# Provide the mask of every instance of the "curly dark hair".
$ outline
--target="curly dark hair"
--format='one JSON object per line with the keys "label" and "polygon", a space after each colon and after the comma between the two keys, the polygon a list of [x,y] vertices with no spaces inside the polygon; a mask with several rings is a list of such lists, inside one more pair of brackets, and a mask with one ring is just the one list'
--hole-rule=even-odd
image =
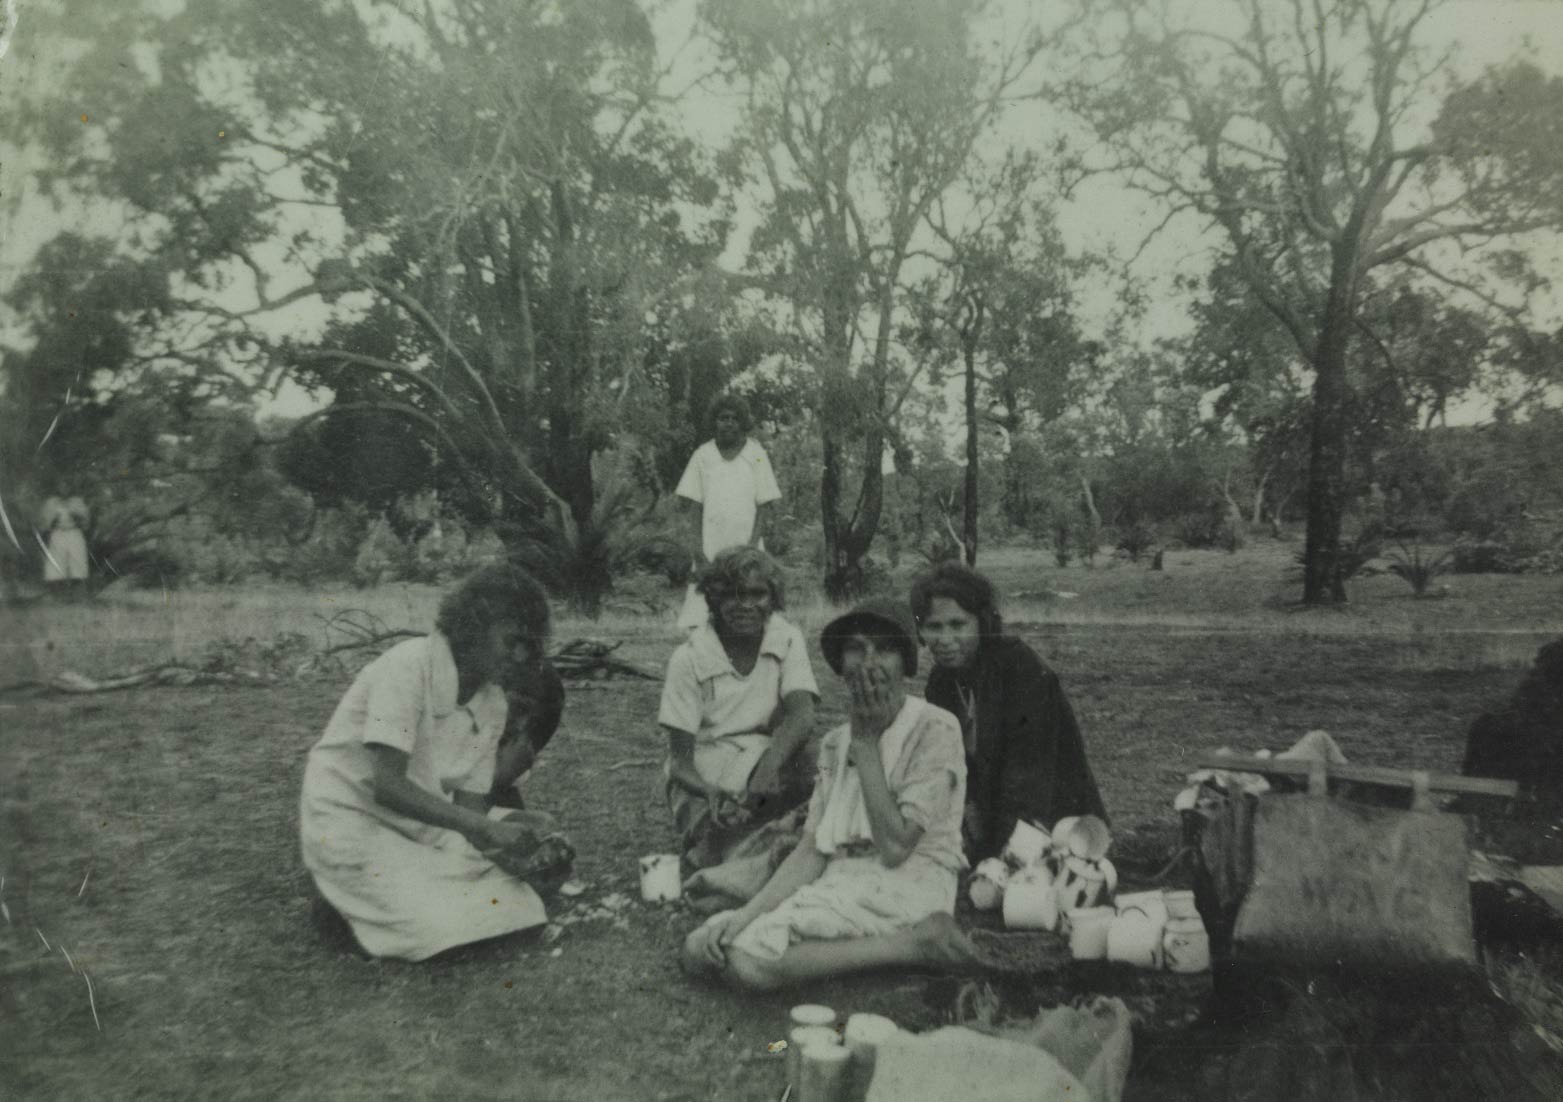
{"label": "curly dark hair", "polygon": [[770,590],[772,611],[782,611],[785,607],[785,587],[780,567],[774,558],[759,548],[750,546],[735,546],[720,552],[701,572],[695,588],[705,597],[713,619],[717,618],[720,604],[734,593],[750,578],[760,578]]}
{"label": "curly dark hair", "polygon": [[977,619],[980,633],[985,638],[999,636],[1003,630],[1002,615],[998,612],[995,588],[985,576],[962,564],[955,562],[943,562],[915,580],[911,589],[910,602],[915,620],[920,626],[929,614],[932,600],[938,597],[950,599]]}
{"label": "curly dark hair", "polygon": [[472,654],[492,625],[506,617],[515,618],[540,651],[548,638],[551,624],[549,607],[543,589],[528,573],[513,565],[497,564],[480,568],[468,576],[442,598],[436,620],[436,628],[446,636],[455,655]]}
{"label": "curly dark hair", "polygon": [[753,429],[752,414],[747,402],[740,396],[730,393],[720,393],[707,406],[707,424],[713,428],[717,417],[724,410],[731,411],[738,419],[745,433]]}

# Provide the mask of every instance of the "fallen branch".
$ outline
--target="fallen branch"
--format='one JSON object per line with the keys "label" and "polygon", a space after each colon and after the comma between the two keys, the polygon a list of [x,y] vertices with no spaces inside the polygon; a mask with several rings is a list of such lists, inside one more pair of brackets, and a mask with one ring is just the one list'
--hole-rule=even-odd
{"label": "fallen branch", "polygon": [[625,759],[606,766],[604,770],[610,772],[627,768],[648,767],[660,764],[660,759],[653,757],[639,758]]}
{"label": "fallen branch", "polygon": [[[342,653],[379,646],[394,640],[425,634],[411,629],[390,629],[371,614],[354,608],[323,619],[328,637],[334,632],[354,636],[346,641],[330,645],[299,662],[297,651],[288,651],[294,640],[303,644],[303,636],[287,637],[255,654],[248,640],[245,644],[217,643],[210,658],[201,664],[163,663],[96,678],[68,670],[44,679],[33,678],[0,686],[0,695],[29,692],[86,695],[149,686],[241,685],[268,686],[302,679],[308,674],[340,674],[341,667],[333,664],[326,670],[321,661]],[[658,682],[660,677],[614,655],[622,641],[610,643],[595,639],[576,639],[567,643],[547,659],[561,677],[605,680],[617,674]]]}
{"label": "fallen branch", "polygon": [[380,632],[364,638],[335,645],[328,647],[321,652],[321,656],[327,656],[351,650],[373,646],[396,639],[418,636],[424,634],[410,629],[396,629]]}

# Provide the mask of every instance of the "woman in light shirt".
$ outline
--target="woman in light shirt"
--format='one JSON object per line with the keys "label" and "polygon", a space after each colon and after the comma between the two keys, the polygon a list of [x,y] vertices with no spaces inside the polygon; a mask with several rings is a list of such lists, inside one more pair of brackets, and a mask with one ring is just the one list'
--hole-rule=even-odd
{"label": "woman in light shirt", "polygon": [[501,818],[491,815],[496,777],[514,779],[521,767],[503,758],[521,751],[501,744],[509,710],[504,689],[536,670],[548,635],[549,611],[543,592],[529,576],[509,566],[492,566],[476,571],[442,601],[434,633],[398,643],[359,673],[307,759],[301,797],[300,831],[304,862],[326,902],[346,919],[361,946],[371,955],[419,961],[453,947],[538,926],[546,922],[545,906],[531,883],[496,863],[519,853],[543,854],[562,845],[547,814],[523,810]]}
{"label": "woman in light shirt", "polygon": [[668,742],[665,791],[688,873],[721,864],[749,833],[807,799],[812,777],[812,765],[803,749],[812,732],[818,689],[801,632],[784,617],[785,593],[778,565],[758,548],[739,547],[720,552],[702,574],[698,586],[712,613],[674,652],[669,661],[657,721]]}

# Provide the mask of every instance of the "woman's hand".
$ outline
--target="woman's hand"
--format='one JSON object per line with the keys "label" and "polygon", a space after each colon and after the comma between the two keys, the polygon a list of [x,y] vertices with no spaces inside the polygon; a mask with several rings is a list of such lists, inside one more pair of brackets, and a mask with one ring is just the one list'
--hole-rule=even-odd
{"label": "woman's hand", "polygon": [[725,968],[727,963],[726,949],[748,924],[750,920],[743,911],[729,911],[714,917],[695,931],[695,948],[697,955],[718,968]]}
{"label": "woman's hand", "polygon": [[871,667],[860,667],[847,675],[846,680],[849,693],[849,720],[851,737],[854,742],[863,741],[876,742],[893,721],[896,713],[896,701],[886,678],[880,671]]}
{"label": "woman's hand", "polygon": [[534,832],[521,823],[502,820],[486,820],[483,829],[468,838],[481,850],[513,849],[529,841],[535,845],[538,840]]}
{"label": "woman's hand", "polygon": [[705,787],[705,793],[711,812],[713,822],[720,827],[728,827],[741,825],[749,820],[751,814],[738,800],[715,785],[707,783]]}
{"label": "woman's hand", "polygon": [[749,797],[775,795],[782,790],[782,770],[787,761],[774,745],[765,750],[757,762],[750,776],[747,788]]}

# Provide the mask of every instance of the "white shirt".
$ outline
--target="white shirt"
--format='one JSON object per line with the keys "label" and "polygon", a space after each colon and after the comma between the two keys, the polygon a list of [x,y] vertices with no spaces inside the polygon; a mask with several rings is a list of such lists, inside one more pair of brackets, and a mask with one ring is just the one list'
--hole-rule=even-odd
{"label": "white shirt", "polygon": [[708,562],[724,549],[750,543],[759,505],[779,500],[782,496],[767,455],[761,445],[750,437],[732,460],[724,459],[714,440],[705,442],[695,450],[675,490],[676,495],[702,504],[702,550]]}
{"label": "white shirt", "polygon": [[770,614],[755,665],[747,676],[738,675],[713,627],[708,622],[675,650],[669,661],[658,714],[658,724],[695,736],[694,764],[702,777],[733,792],[741,792],[755,763],[769,744],[771,727],[783,698],[793,691],[805,691],[818,698],[819,692],[801,631],[778,613]]}
{"label": "white shirt", "polygon": [[458,790],[484,794],[491,788],[497,747],[509,711],[506,699],[499,685],[485,682],[465,705],[457,706],[458,673],[447,639],[439,632],[398,643],[362,670],[340,702],[322,737],[310,752],[302,798],[306,805],[345,807],[370,817],[413,839],[434,842],[443,829],[395,813],[374,800],[372,743],[386,745],[409,754],[407,779],[429,793],[450,802]]}

